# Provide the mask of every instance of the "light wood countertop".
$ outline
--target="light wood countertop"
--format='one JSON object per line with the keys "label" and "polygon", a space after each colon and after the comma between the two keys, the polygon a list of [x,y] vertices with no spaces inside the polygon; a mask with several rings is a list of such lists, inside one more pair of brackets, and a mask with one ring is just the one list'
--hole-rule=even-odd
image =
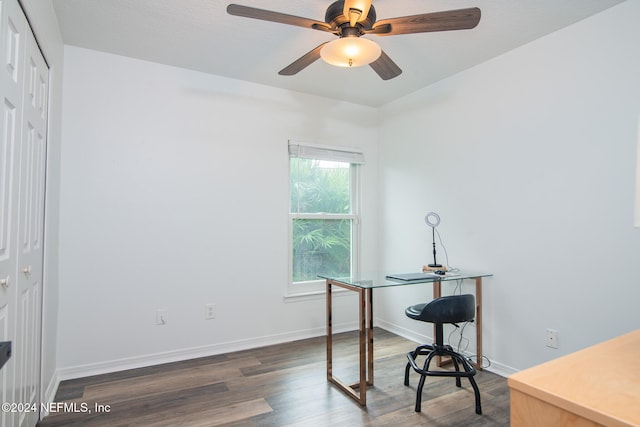
{"label": "light wood countertop", "polygon": [[[640,426],[640,329],[610,340],[514,374],[507,379],[513,396],[514,391],[518,398],[526,395],[564,411],[605,426]],[[512,419],[523,415],[512,414]]]}

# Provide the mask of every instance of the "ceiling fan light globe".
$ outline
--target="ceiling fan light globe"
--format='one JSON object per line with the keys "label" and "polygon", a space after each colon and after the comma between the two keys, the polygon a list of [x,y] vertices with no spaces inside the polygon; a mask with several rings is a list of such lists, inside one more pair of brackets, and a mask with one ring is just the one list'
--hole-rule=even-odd
{"label": "ceiling fan light globe", "polygon": [[321,58],[326,62],[332,65],[342,67],[356,67],[368,65],[378,59],[382,52],[380,46],[376,43],[367,39],[356,37],[342,37],[323,46],[320,52]]}

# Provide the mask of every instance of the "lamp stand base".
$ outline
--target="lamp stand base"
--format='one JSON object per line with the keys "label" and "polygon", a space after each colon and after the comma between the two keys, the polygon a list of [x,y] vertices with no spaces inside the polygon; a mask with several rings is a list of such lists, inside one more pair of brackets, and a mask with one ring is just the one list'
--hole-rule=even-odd
{"label": "lamp stand base", "polygon": [[439,264],[430,264],[428,265],[423,265],[422,270],[423,272],[427,272],[431,271],[440,270],[447,271],[447,269],[446,267]]}

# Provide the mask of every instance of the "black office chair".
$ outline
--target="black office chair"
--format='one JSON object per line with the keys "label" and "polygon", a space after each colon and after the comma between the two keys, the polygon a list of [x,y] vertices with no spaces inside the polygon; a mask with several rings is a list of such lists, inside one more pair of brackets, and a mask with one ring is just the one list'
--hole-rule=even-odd
{"label": "black office chair", "polygon": [[[435,339],[432,345],[427,344],[418,346],[415,350],[407,354],[409,361],[406,366],[404,384],[409,386],[409,374],[411,368],[421,376],[417,389],[415,412],[421,412],[422,390],[427,376],[456,377],[456,387],[461,387],[460,377],[468,378],[473,388],[475,396],[476,413],[481,414],[480,392],[474,378],[476,370],[465,357],[454,351],[450,345],[443,345],[443,324],[454,324],[473,321],[475,316],[475,299],[473,295],[454,295],[437,298],[428,303],[419,304],[408,307],[404,313],[409,317],[416,320],[433,323],[435,327]],[[456,371],[430,370],[429,368],[431,361],[435,356],[441,356],[450,357]],[[426,356],[422,369],[417,365],[416,360],[417,356]],[[460,371],[460,364],[464,370]]]}

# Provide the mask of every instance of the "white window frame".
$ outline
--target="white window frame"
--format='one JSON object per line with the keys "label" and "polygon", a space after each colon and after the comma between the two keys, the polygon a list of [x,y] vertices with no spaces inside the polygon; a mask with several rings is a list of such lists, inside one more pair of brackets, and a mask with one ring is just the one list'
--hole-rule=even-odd
{"label": "white window frame", "polygon": [[[361,239],[361,188],[360,169],[365,160],[362,153],[356,149],[294,142],[289,142],[289,158],[294,157],[339,161],[351,163],[350,170],[350,198],[351,214],[305,213],[293,213],[288,205],[289,214],[288,223],[288,278],[285,299],[290,298],[294,300],[323,297],[326,291],[324,279],[298,282],[293,282],[293,223],[295,219],[331,219],[335,220],[346,219],[351,220],[351,275],[359,275],[360,267]],[[300,155],[291,155],[293,145],[304,150],[308,150],[312,154]],[[288,180],[291,176],[290,160],[289,167]],[[324,149],[327,153],[327,157],[322,157]],[[343,157],[343,153],[347,153],[347,157]],[[356,155],[351,159],[350,155]]]}

